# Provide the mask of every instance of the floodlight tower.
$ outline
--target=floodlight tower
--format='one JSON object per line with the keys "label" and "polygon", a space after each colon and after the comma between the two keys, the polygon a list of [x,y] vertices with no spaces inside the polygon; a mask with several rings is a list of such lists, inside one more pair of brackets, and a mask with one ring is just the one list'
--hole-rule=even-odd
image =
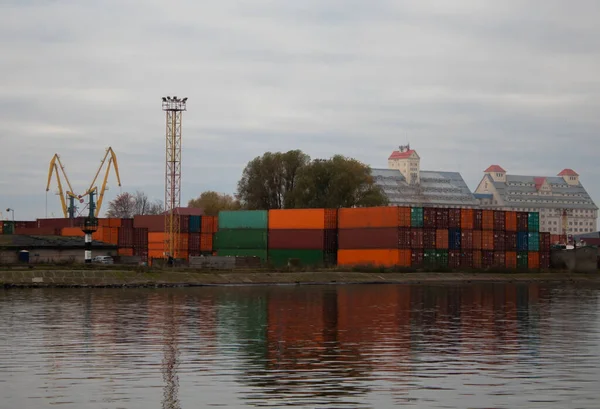
{"label": "floodlight tower", "polygon": [[171,257],[175,259],[179,257],[180,237],[180,230],[179,217],[176,217],[175,210],[180,206],[181,196],[181,155],[182,121],[182,114],[186,109],[187,97],[181,99],[176,96],[172,97],[168,96],[162,98],[162,110],[166,112],[166,154],[165,177],[165,233],[164,250],[166,258]]}

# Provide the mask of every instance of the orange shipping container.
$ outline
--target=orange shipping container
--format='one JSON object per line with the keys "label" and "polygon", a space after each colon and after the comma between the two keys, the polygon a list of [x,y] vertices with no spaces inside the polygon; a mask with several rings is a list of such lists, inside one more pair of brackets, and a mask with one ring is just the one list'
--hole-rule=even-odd
{"label": "orange shipping container", "polygon": [[482,230],[494,230],[494,212],[491,210],[483,210],[482,213]]}
{"label": "orange shipping container", "polygon": [[150,243],[149,241],[148,246],[148,250],[151,251],[159,251],[162,253],[164,250],[164,242],[156,243]]}
{"label": "orange shipping container", "polygon": [[161,232],[149,232],[148,235],[148,243],[163,243],[165,240],[165,233]]}
{"label": "orange shipping container", "polygon": [[449,247],[449,234],[448,229],[437,229],[436,232],[436,248],[439,249],[448,249]]}
{"label": "orange shipping container", "polygon": [[109,227],[118,228],[122,226],[122,219],[120,218],[110,218],[109,221]]}
{"label": "orange shipping container", "polygon": [[473,230],[473,244],[472,246],[473,250],[481,250],[482,248],[482,231],[478,230]]}
{"label": "orange shipping container", "polygon": [[203,252],[209,252],[213,250],[213,234],[211,233],[202,233],[200,237],[200,251]]}
{"label": "orange shipping container", "polygon": [[528,268],[531,269],[539,269],[540,267],[540,256],[539,252],[529,251],[527,257],[528,255]]}
{"label": "orange shipping container", "polygon": [[399,257],[398,266],[408,267],[412,266],[411,265],[412,250],[408,249],[402,249],[400,250],[399,251]]}
{"label": "orange shipping container", "polygon": [[84,233],[81,229],[80,227],[66,227],[61,230],[61,235],[65,237],[84,237]]}
{"label": "orange shipping container", "polygon": [[411,208],[409,207],[399,207],[398,210],[398,227],[411,227]]}
{"label": "orange shipping container", "polygon": [[[159,236],[154,236],[154,241],[149,240],[148,245],[149,250],[163,251],[164,247],[164,242],[165,234],[161,233],[149,233],[149,237],[154,234],[159,234],[164,240],[159,241],[155,239]],[[179,251],[183,251],[187,252],[189,249],[189,233],[180,233],[180,242],[178,248]]]}
{"label": "orange shipping container", "polygon": [[347,208],[339,209],[338,224],[338,229],[353,228],[376,227],[398,227],[399,219],[399,208],[395,206],[390,206],[386,207],[356,208]]}
{"label": "orange shipping container", "polygon": [[119,248],[117,252],[118,255],[121,256],[133,256],[133,248]]}
{"label": "orange shipping container", "polygon": [[[481,247],[484,250],[493,250],[494,248],[494,232],[489,230],[485,230],[481,232],[482,236]],[[492,221],[493,223],[493,218]]]}
{"label": "orange shipping container", "polygon": [[338,250],[338,264],[347,266],[356,265],[394,266],[399,265],[400,261],[400,250],[394,249],[363,249],[359,250]]}
{"label": "orange shipping container", "polygon": [[506,211],[505,214],[505,230],[508,232],[516,232],[517,230],[517,213],[513,211]]}
{"label": "orange shipping container", "polygon": [[337,211],[334,209],[275,209],[269,210],[268,219],[268,229],[318,229],[320,230],[337,228],[337,222],[336,217]]}
{"label": "orange shipping container", "polygon": [[461,209],[461,229],[472,230],[474,227],[474,213],[473,209]]}
{"label": "orange shipping container", "polygon": [[508,251],[505,253],[506,267],[506,268],[513,269],[517,268],[517,256],[515,251]]}
{"label": "orange shipping container", "polygon": [[473,252],[473,268],[481,268],[482,266],[482,253],[480,250],[476,250],[474,251]]}
{"label": "orange shipping container", "polygon": [[208,233],[215,233],[218,229],[217,217],[215,216],[201,216],[201,233],[205,234]]}

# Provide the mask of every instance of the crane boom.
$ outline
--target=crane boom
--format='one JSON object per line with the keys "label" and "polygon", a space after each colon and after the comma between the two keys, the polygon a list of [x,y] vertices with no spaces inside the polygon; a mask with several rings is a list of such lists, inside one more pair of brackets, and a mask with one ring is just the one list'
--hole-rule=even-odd
{"label": "crane boom", "polygon": [[[62,210],[65,218],[68,217],[68,209],[66,201],[66,196],[76,198],[69,180],[64,167],[61,162],[58,154],[55,154],[50,162],[48,176],[46,191],[49,192],[52,176],[54,172],[56,175],[57,183]],[[67,185],[69,189],[65,194],[60,176],[60,173],[62,173]]]}
{"label": "crane boom", "polygon": [[82,196],[88,195],[92,192],[98,191],[98,189],[95,184],[105,163],[107,164],[107,168],[103,180],[101,187],[99,190],[95,211],[95,217],[99,217],[109,175],[111,166],[115,168],[115,173],[119,187],[121,187],[121,183],[118,166],[117,158],[114,152],[111,147],[107,148],[104,158],[101,161],[101,163],[89,188]]}

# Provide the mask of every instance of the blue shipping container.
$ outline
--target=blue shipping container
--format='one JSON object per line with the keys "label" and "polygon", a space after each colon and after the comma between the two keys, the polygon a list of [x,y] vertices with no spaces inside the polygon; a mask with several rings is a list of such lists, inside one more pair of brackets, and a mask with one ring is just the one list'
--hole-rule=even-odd
{"label": "blue shipping container", "polygon": [[529,232],[528,235],[528,251],[533,251],[535,252],[540,251],[540,237],[539,233],[535,232]]}
{"label": "blue shipping container", "polygon": [[449,249],[452,250],[459,250],[461,247],[461,230],[457,228],[451,228],[453,229],[449,229]]}
{"label": "blue shipping container", "polygon": [[517,235],[517,251],[527,251],[528,249],[528,233],[526,232],[518,232]]}
{"label": "blue shipping container", "polygon": [[191,233],[195,233],[200,232],[201,226],[201,216],[190,216],[189,223],[189,232]]}

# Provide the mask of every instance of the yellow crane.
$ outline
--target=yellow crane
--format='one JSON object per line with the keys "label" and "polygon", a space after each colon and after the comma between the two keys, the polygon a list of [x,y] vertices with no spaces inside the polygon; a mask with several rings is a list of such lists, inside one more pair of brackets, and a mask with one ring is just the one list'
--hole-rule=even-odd
{"label": "yellow crane", "polygon": [[[50,163],[50,166],[46,191],[49,191],[52,177],[55,172],[58,188],[58,194],[60,197],[63,213],[65,218],[71,218],[75,217],[75,208],[74,201],[77,200],[81,203],[84,203],[84,196],[90,196],[90,200],[88,204],[91,213],[97,218],[100,214],[102,204],[105,192],[107,188],[107,182],[111,167],[114,168],[119,188],[121,185],[120,177],[119,173],[117,158],[115,153],[110,146],[106,152],[94,177],[89,187],[85,193],[78,195],[74,193],[58,154],[55,154]],[[105,174],[100,189],[96,186],[96,182],[105,164],[107,165]],[[69,190],[64,193],[62,182],[59,174],[62,173]],[[94,204],[93,195],[98,192],[97,200]],[[69,200],[69,206],[65,200]]]}

